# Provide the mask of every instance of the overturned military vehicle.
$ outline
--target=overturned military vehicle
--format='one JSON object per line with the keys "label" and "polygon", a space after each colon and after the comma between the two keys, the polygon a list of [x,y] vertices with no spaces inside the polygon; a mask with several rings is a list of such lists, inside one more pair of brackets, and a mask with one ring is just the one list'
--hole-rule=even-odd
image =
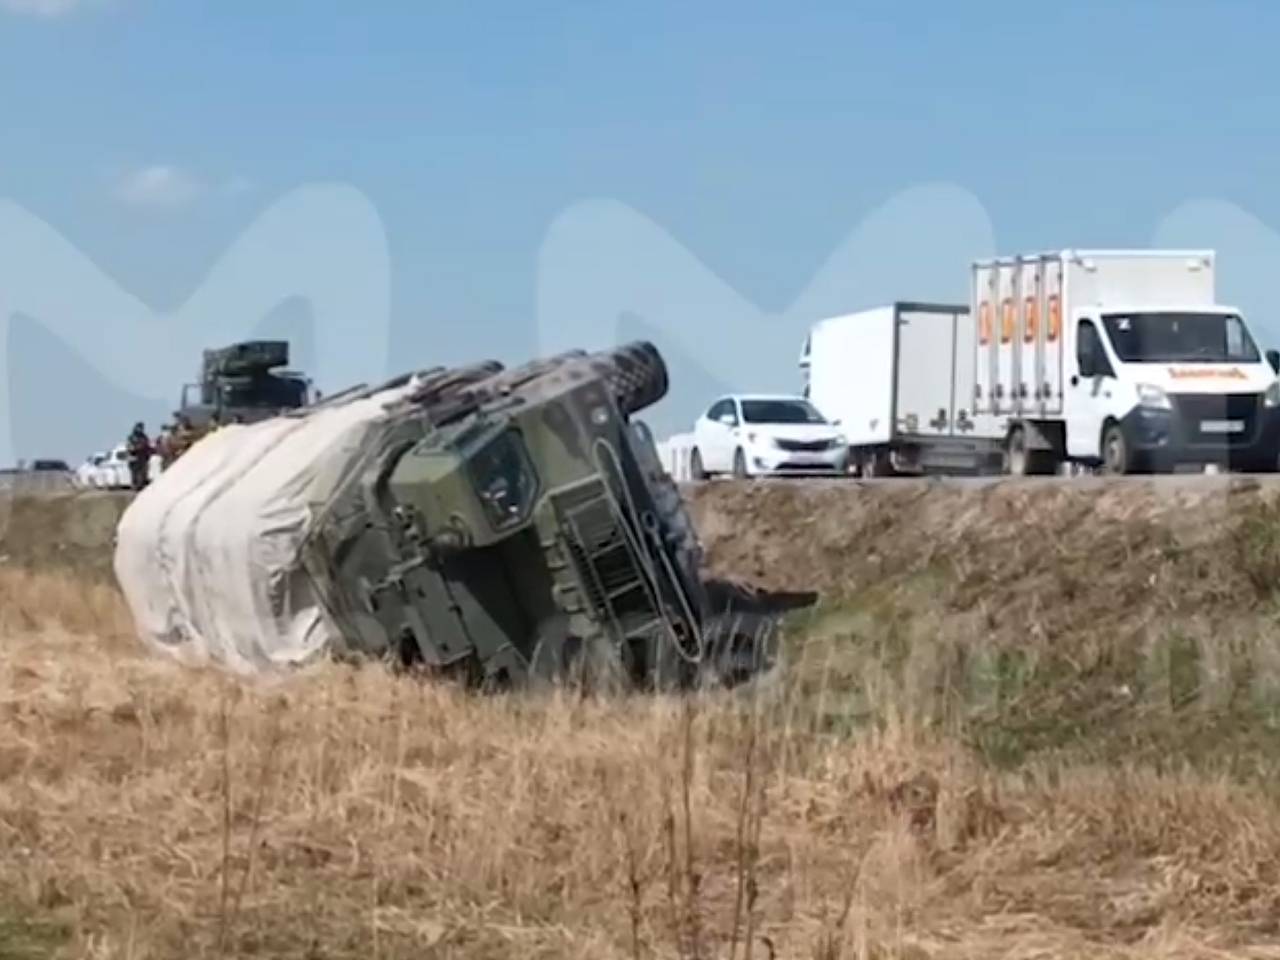
{"label": "overturned military vehicle", "polygon": [[769,653],[759,630],[728,609],[701,578],[697,540],[676,488],[663,471],[646,426],[630,418],[667,392],[666,366],[652,344],[636,343],[602,353],[571,352],[509,370],[494,362],[416,372],[372,389],[359,388],[258,423],[230,426],[204,438],[129,505],[117,530],[116,574],[144,640],[156,648],[249,673],[303,663],[321,655],[381,657],[483,686],[523,685],[531,680],[604,676],[638,686],[684,686],[703,679],[722,680],[756,670]]}

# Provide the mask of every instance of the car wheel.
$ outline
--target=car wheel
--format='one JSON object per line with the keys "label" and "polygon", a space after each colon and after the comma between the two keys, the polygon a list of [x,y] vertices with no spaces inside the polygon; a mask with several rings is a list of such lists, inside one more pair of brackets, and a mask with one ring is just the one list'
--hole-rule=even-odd
{"label": "car wheel", "polygon": [[707,476],[700,452],[696,446],[692,451],[690,457],[690,474],[693,481],[703,481],[707,479]]}
{"label": "car wheel", "polygon": [[745,454],[742,448],[738,448],[735,452],[733,464],[733,474],[736,479],[747,479],[749,475],[746,462]]}
{"label": "car wheel", "polygon": [[1118,423],[1111,423],[1104,430],[1102,440],[1102,472],[1107,475],[1123,475],[1132,472],[1132,457],[1122,430]]}

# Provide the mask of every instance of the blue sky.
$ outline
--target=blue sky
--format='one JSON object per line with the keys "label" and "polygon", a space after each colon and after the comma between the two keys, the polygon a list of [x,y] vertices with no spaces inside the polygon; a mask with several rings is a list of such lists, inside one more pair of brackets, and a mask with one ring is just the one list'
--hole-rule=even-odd
{"label": "blue sky", "polygon": [[[344,184],[361,194],[385,232],[391,284],[385,358],[332,369],[370,379],[405,368],[491,357],[515,363],[549,344],[599,317],[602,342],[639,331],[670,347],[681,386],[652,416],[658,432],[678,428],[718,388],[796,388],[795,351],[815,314],[861,307],[882,297],[964,297],[971,256],[1044,247],[1148,245],[1162,238],[1220,249],[1221,294],[1253,311],[1263,339],[1280,340],[1279,299],[1269,293],[1279,222],[1280,83],[1273,66],[1280,7],[1264,3],[729,3],[357,4],[78,0],[0,0],[0,194],[40,220],[155,312],[178,310],[219,259],[275,201],[311,183]],[[198,357],[159,386],[122,383],[101,371],[93,344],[52,333],[45,317],[9,317],[9,415],[14,456],[61,455],[73,460],[119,439],[136,418],[159,423]],[[260,329],[306,331],[306,303],[284,303]],[[141,336],[128,348],[144,359],[154,344]]]}

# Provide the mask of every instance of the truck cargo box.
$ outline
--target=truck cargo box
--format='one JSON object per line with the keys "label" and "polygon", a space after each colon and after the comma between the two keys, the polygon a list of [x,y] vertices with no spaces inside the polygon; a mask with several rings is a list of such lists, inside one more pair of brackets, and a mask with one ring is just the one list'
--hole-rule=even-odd
{"label": "truck cargo box", "polygon": [[888,305],[822,320],[812,327],[800,362],[807,376],[809,398],[827,418],[838,422],[853,452],[877,447],[917,462],[928,458],[929,452],[949,449],[954,464],[956,446],[947,442],[983,440],[995,435],[997,426],[988,418],[975,418],[972,403],[974,392],[974,329],[966,306],[940,303],[897,302]]}
{"label": "truck cargo box", "polygon": [[978,261],[972,267],[971,319],[976,328],[977,372],[972,405],[979,414],[1056,417],[1064,411],[1064,350],[1071,350],[1070,324],[1077,311],[1099,306],[1170,304],[1212,306],[1214,302],[1214,259],[1211,251],[1133,251],[1083,250],[1054,252]]}

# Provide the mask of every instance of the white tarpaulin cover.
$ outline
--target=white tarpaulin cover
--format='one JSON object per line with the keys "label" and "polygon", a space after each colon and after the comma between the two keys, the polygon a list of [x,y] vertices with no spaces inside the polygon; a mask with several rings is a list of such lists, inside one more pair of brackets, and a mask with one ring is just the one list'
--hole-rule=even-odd
{"label": "white tarpaulin cover", "polygon": [[385,413],[384,404],[415,388],[412,384],[314,410],[304,417],[279,417],[252,424],[231,424],[201,439],[134,499],[119,522],[114,560],[115,572],[142,639],[151,647],[193,662],[213,663],[247,674],[304,662],[338,642],[338,632],[297,570],[299,551],[329,499]]}

